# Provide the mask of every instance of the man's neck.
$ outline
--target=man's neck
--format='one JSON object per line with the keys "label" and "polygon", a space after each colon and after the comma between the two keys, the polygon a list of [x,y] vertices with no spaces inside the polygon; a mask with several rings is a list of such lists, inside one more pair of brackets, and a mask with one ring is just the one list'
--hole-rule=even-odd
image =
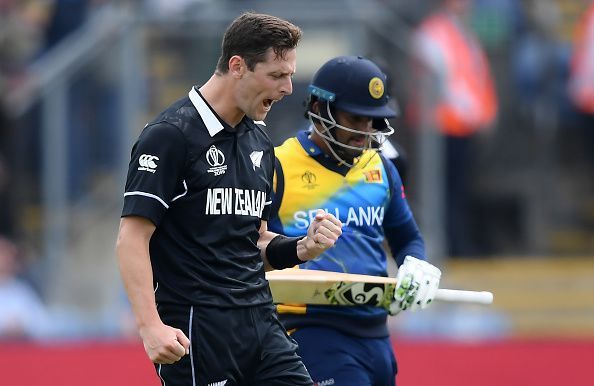
{"label": "man's neck", "polygon": [[235,97],[233,93],[235,89],[232,78],[224,74],[213,74],[211,77],[199,90],[204,99],[222,120],[230,126],[235,127],[241,122],[245,115],[245,113],[239,108],[235,102]]}

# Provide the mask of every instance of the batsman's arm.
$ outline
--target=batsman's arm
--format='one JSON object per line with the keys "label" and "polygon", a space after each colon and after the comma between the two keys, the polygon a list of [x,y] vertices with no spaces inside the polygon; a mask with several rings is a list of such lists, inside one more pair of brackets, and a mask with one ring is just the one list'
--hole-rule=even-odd
{"label": "batsman's arm", "polygon": [[169,364],[176,362],[188,352],[190,342],[181,330],[163,324],[157,311],[153,286],[153,274],[150,260],[149,243],[156,226],[145,218],[134,216],[121,218],[116,247],[116,251],[120,272],[135,318],[138,329],[148,356],[154,363]]}

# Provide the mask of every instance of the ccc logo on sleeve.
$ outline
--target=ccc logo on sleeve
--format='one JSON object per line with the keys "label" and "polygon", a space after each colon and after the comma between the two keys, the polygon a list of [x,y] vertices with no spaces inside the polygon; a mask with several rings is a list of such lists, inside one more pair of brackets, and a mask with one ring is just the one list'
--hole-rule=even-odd
{"label": "ccc logo on sleeve", "polygon": [[142,171],[147,171],[153,173],[155,173],[156,169],[158,165],[157,165],[156,161],[159,161],[159,158],[156,156],[146,154],[142,154],[139,158],[139,166],[137,170]]}

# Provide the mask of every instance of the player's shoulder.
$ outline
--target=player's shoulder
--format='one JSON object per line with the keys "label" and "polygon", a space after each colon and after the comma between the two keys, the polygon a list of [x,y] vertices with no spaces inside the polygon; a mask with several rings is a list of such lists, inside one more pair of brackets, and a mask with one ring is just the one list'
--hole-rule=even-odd
{"label": "player's shoulder", "polygon": [[155,140],[160,140],[165,141],[172,138],[182,138],[184,137],[179,127],[165,120],[154,120],[154,121],[147,123],[144,127],[139,137],[140,140],[144,140],[148,139]]}
{"label": "player's shoulder", "polygon": [[174,102],[159,114],[149,125],[169,125],[174,127],[183,132],[196,126],[202,121],[198,119],[198,114],[190,99],[186,96]]}
{"label": "player's shoulder", "polygon": [[290,137],[286,139],[280,144],[274,148],[280,150],[293,148],[298,145],[299,145],[299,142],[297,138],[295,137]]}
{"label": "player's shoulder", "polygon": [[269,136],[266,129],[266,124],[262,121],[255,121],[246,117],[246,124],[249,128],[253,129],[254,134],[259,137],[259,140],[263,141],[270,145],[272,148],[273,144],[272,141]]}
{"label": "player's shoulder", "polygon": [[303,148],[297,137],[291,137],[286,139],[283,143],[275,147],[275,153],[277,158],[281,158],[296,157],[301,155],[304,153]]}
{"label": "player's shoulder", "polygon": [[364,152],[358,162],[359,168],[376,168],[384,162],[384,157],[381,152],[376,149],[368,149],[364,151]]}

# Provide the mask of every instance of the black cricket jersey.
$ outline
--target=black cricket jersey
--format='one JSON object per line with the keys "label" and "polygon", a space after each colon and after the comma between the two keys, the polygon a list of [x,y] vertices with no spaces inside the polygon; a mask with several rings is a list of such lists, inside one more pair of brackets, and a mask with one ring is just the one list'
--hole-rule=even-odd
{"label": "black cricket jersey", "polygon": [[257,242],[259,235],[260,219],[268,220],[274,161],[273,145],[266,133],[253,121],[246,117],[234,128],[222,121],[193,87],[188,96],[174,103],[144,128],[132,150],[124,197],[123,216],[142,216],[153,222],[157,228],[150,241],[150,254],[157,302],[227,307],[256,305],[272,302]]}

